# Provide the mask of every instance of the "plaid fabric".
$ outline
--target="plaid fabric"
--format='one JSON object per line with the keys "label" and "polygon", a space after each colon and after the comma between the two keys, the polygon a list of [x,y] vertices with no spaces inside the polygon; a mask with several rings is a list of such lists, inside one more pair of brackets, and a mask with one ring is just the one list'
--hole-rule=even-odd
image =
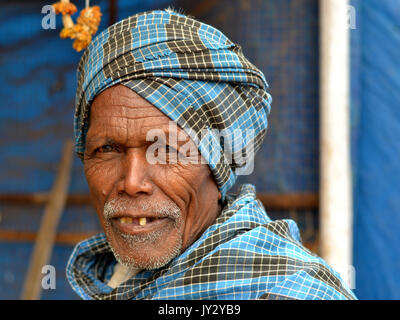
{"label": "plaid fabric", "polygon": [[[100,92],[116,84],[122,84],[130,88],[151,103],[181,127],[193,140],[210,167],[223,198],[228,190],[235,182],[238,168],[242,168],[246,164],[239,161],[231,161],[231,155],[239,154],[252,143],[255,154],[259,149],[267,130],[267,117],[270,111],[271,96],[265,91],[268,85],[262,72],[253,65],[244,57],[240,46],[233,43],[222,33],[213,27],[172,11],[152,11],[134,15],[111,26],[96,37],[84,52],[78,67],[78,82],[74,126],[76,151],[79,157],[83,156],[91,102]],[[228,132],[254,130],[254,139],[244,140],[241,146],[235,146],[230,150],[224,150],[219,137],[215,135],[212,129]],[[199,134],[205,130],[210,132],[205,137]]]}
{"label": "plaid fabric", "polygon": [[291,220],[271,220],[256,196],[255,187],[249,184],[240,185],[238,195],[228,194],[222,213],[197,241],[178,257],[161,269],[141,272],[114,289],[107,285],[116,262],[103,233],[77,244],[67,266],[67,277],[71,285],[78,295],[84,299],[355,299],[354,295],[343,282],[338,274],[334,271],[321,259],[302,246],[296,224]]}

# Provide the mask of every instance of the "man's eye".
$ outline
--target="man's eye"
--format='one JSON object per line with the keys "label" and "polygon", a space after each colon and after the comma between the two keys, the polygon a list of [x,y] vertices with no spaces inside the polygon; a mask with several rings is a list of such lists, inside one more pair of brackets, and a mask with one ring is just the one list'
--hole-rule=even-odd
{"label": "man's eye", "polygon": [[115,151],[115,148],[111,145],[105,145],[103,146],[102,146],[96,149],[95,152],[98,153],[98,152],[101,153],[106,153]]}

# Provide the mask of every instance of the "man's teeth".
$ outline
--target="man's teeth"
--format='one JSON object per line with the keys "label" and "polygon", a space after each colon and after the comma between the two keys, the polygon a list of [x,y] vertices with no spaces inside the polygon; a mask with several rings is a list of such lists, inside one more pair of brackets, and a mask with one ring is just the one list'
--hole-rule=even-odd
{"label": "man's teeth", "polygon": [[[133,218],[129,217],[123,217],[119,218],[119,219],[122,224],[129,224],[133,223]],[[144,217],[140,218],[139,219],[139,225],[143,226],[146,225],[147,221],[148,220]]]}
{"label": "man's teeth", "polygon": [[134,220],[130,217],[121,217],[120,220],[121,223],[124,224],[132,223],[133,221]]}

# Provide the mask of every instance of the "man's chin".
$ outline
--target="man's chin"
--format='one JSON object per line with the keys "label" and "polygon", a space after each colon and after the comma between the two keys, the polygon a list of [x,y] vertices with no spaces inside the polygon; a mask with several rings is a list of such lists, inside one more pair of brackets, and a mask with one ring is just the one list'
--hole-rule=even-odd
{"label": "man's chin", "polygon": [[114,233],[107,236],[108,242],[115,257],[118,262],[131,269],[149,270],[158,269],[166,265],[181,253],[182,243],[181,237],[176,237],[172,243],[164,239],[158,239],[152,235],[148,237],[141,237],[140,239],[136,239],[130,235]]}

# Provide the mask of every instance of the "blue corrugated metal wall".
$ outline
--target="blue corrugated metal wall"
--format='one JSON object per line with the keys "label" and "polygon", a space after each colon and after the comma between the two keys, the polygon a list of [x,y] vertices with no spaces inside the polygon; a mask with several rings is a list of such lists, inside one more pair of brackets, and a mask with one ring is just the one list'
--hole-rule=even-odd
{"label": "blue corrugated metal wall", "polygon": [[400,299],[400,148],[400,2],[396,0],[358,0],[352,2],[357,14],[356,29],[351,30],[352,42],[352,63],[351,67],[352,77],[353,145],[354,192],[354,264],[356,271],[356,294],[361,299]]}

